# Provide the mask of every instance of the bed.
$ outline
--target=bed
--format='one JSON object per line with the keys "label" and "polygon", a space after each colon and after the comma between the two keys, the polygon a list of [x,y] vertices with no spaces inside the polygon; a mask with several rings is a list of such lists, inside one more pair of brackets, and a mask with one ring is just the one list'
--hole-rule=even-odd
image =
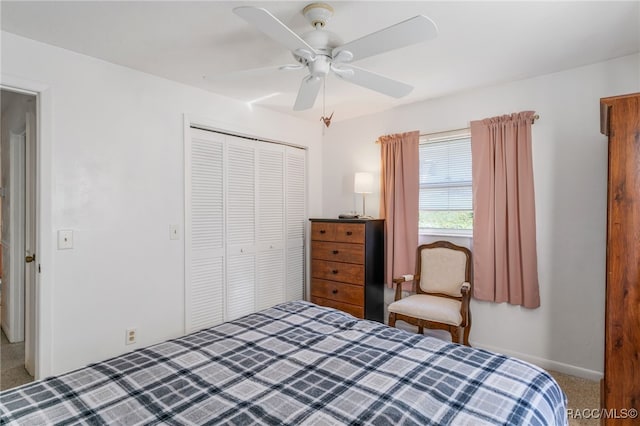
{"label": "bed", "polygon": [[208,329],[132,352],[71,372],[0,393],[1,424],[176,424],[374,424],[465,425],[498,424],[521,425],[567,425],[566,398],[556,382],[543,370],[517,359],[410,333],[374,322],[359,320],[343,312],[301,301],[282,304]]}

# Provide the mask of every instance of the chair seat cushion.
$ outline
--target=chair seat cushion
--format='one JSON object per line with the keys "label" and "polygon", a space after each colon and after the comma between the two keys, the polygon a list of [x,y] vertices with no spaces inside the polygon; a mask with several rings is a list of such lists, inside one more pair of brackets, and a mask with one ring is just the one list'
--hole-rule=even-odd
{"label": "chair seat cushion", "polygon": [[461,311],[461,302],[457,300],[448,298],[421,294],[416,294],[391,303],[388,307],[388,311],[394,313],[408,316],[424,320],[443,323],[456,326],[460,325],[462,321]]}

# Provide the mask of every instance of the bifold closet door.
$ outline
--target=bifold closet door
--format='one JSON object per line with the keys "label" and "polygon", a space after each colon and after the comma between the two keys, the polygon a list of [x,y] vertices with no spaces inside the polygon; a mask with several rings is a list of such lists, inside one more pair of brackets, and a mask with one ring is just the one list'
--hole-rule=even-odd
{"label": "bifold closet door", "polygon": [[258,205],[257,222],[258,249],[256,285],[256,306],[258,310],[267,308],[285,301],[285,237],[284,233],[285,221],[285,194],[284,189],[285,146],[267,143],[257,143],[257,150],[258,165],[256,169],[258,177],[257,184],[257,201]]}
{"label": "bifold closet door", "polygon": [[252,141],[227,135],[227,184],[226,188],[227,250],[226,320],[231,320],[255,312],[256,250],[256,216],[257,212],[256,199],[257,178],[256,173],[256,144]]}
{"label": "bifold closet door", "polygon": [[191,139],[186,141],[185,158],[185,271],[185,329],[189,332],[215,325],[224,321],[225,245],[224,189],[225,162],[224,158],[225,140],[223,135],[191,128]]}
{"label": "bifold closet door", "polygon": [[286,262],[285,301],[302,300],[304,296],[305,268],[305,248],[306,202],[306,167],[305,150],[290,147],[286,147],[285,156],[285,194],[286,228]]}
{"label": "bifold closet door", "polygon": [[186,170],[185,189],[185,296],[186,331],[190,332],[240,317],[285,301],[302,299],[304,294],[304,234],[306,219],[305,151],[283,145],[246,139],[203,130],[191,129],[191,139],[185,147]]}

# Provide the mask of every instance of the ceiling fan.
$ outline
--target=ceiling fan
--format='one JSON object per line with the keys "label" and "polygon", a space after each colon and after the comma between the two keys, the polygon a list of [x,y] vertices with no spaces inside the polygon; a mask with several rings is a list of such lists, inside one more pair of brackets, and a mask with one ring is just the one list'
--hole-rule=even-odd
{"label": "ceiling fan", "polygon": [[331,72],[338,77],[355,84],[396,98],[402,97],[410,93],[413,86],[352,65],[356,61],[437,37],[437,28],[434,22],[425,16],[419,15],[347,43],[343,44],[338,36],[324,28],[328,20],[333,14],[333,8],[325,3],[311,3],[303,9],[303,14],[315,29],[299,36],[264,8],[245,6],[233,8],[233,12],[265,34],[291,51],[298,64],[281,66],[280,69],[295,69],[308,68],[309,74],[302,81],[293,109],[299,111],[313,107],[324,78]]}

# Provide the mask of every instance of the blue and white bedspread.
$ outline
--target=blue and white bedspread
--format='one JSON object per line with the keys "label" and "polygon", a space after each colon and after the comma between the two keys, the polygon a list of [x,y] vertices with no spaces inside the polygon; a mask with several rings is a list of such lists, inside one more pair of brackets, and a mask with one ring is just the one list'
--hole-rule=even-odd
{"label": "blue and white bedspread", "polygon": [[567,425],[566,398],[556,382],[542,370],[519,360],[398,330],[374,322],[359,320],[342,312],[305,302],[290,302],[173,340],[142,349],[59,376],[32,383],[0,394],[1,424],[81,424],[104,425],[160,424],[179,425],[212,424],[364,424],[471,425],[496,424],[519,425]]}

